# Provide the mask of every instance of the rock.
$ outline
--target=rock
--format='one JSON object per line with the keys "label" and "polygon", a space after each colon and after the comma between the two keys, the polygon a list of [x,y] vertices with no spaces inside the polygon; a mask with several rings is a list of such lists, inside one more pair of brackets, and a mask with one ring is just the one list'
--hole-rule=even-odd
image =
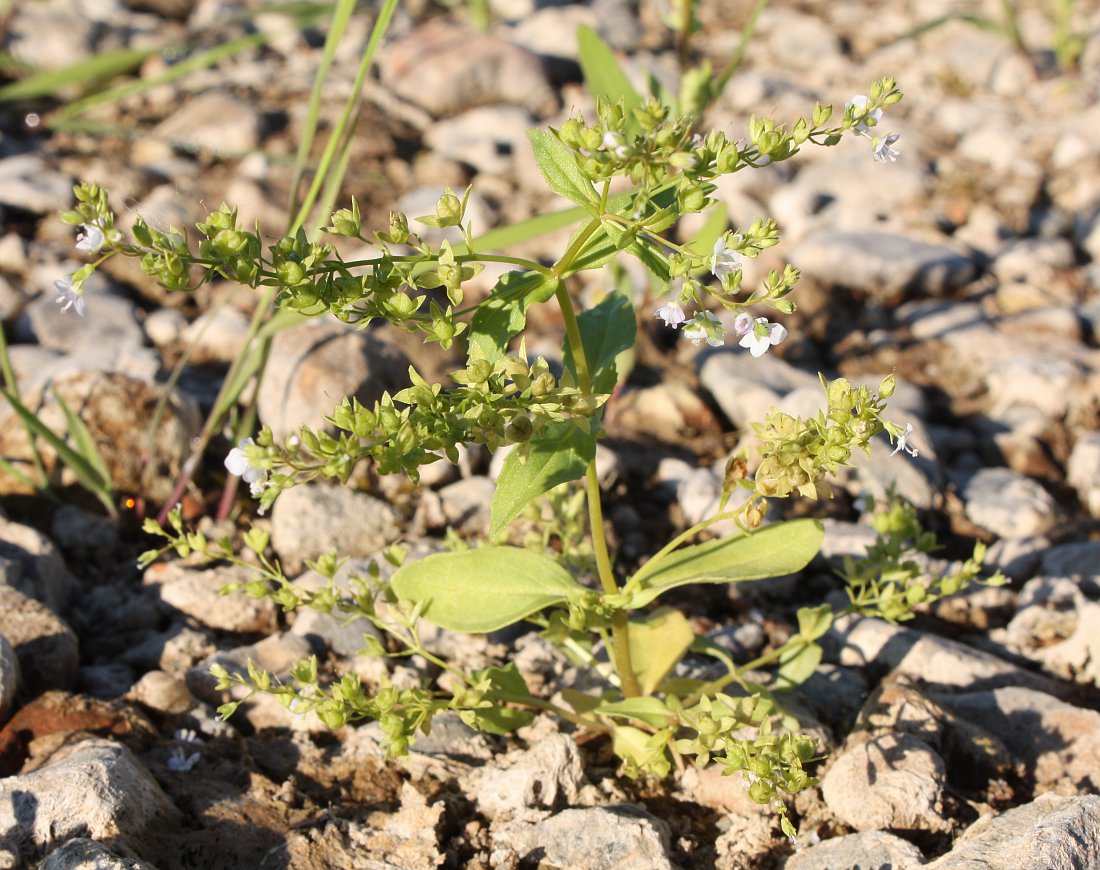
{"label": "rock", "polygon": [[828,807],[846,824],[859,831],[887,828],[899,830],[947,831],[951,823],[942,815],[946,770],[942,758],[924,741],[909,735],[884,734],[846,749],[834,762],[822,780],[822,794]]}
{"label": "rock", "polygon": [[398,512],[388,504],[372,496],[345,487],[305,484],[286,491],[276,500],[272,516],[272,545],[291,574],[297,573],[305,561],[334,550],[344,557],[369,556],[376,554],[399,537]]}
{"label": "rock", "polygon": [[925,340],[941,338],[954,331],[968,329],[988,322],[979,304],[964,301],[919,300],[899,306],[894,316],[898,322],[908,327],[914,338]]}
{"label": "rock", "polygon": [[997,815],[983,816],[963,833],[949,853],[927,865],[927,870],[969,870],[979,867],[989,870],[1023,870],[1028,867],[1046,870],[1086,870],[1100,865],[1100,797],[1094,795],[1067,797],[1047,792],[1028,804]]}
{"label": "rock", "polygon": [[441,866],[444,862],[440,840],[445,808],[443,800],[431,804],[410,782],[402,783],[400,794],[400,807],[395,811],[389,807],[371,813],[365,823],[353,823],[350,833],[350,839],[355,848],[356,856],[366,854],[380,867],[428,868]]}
{"label": "rock", "polygon": [[186,317],[179,311],[169,308],[161,308],[150,313],[145,319],[143,325],[145,333],[157,348],[163,348],[179,341],[188,325]]}
{"label": "rock", "polygon": [[1096,792],[1100,783],[1100,712],[1079,708],[1038,691],[1017,686],[937,696],[939,702],[957,715],[976,723],[998,736],[1018,760],[1023,762],[1028,776],[1033,779],[1037,791]]}
{"label": "rock", "polygon": [[438,491],[443,513],[449,526],[465,538],[487,537],[489,532],[490,508],[497,485],[487,476],[471,476],[447,485]]}
{"label": "rock", "polygon": [[194,707],[196,702],[184,682],[163,671],[153,670],[144,674],[131,688],[127,697],[157,712],[169,715],[181,715],[188,712]]}
{"label": "rock", "polygon": [[919,848],[906,840],[884,831],[873,830],[833,838],[802,849],[783,863],[782,870],[869,870],[874,867],[880,870],[910,870],[924,866],[924,858]]}
{"label": "rock", "polygon": [[361,332],[342,325],[318,320],[281,332],[274,340],[267,370],[258,394],[258,408],[261,421],[272,428],[276,440],[282,441],[303,425],[321,429],[326,425],[323,420],[345,396],[353,396],[369,408],[387,391],[393,393],[407,386],[408,359],[373,332]]}
{"label": "rock", "polygon": [[[244,350],[250,326],[249,318],[242,312],[228,305],[220,305],[209,310],[183,329],[178,337],[188,346],[191,352],[190,363],[197,364],[214,362],[231,363]],[[273,363],[269,360],[269,371]]]}
{"label": "rock", "polygon": [[69,556],[82,563],[89,561],[103,563],[112,556],[119,542],[119,522],[109,517],[83,510],[74,505],[66,504],[58,508],[53,517],[50,529],[51,537]]}
{"label": "rock", "polygon": [[700,383],[710,394],[729,420],[740,429],[748,429],[751,423],[763,421],[764,416],[778,401],[779,397],[803,387],[817,389],[823,401],[824,397],[819,381],[814,375],[796,368],[774,356],[767,356],[757,359],[730,349],[701,354]]}
{"label": "rock", "polygon": [[867,685],[855,670],[822,663],[811,677],[795,689],[794,693],[805,702],[822,722],[830,727],[836,735],[849,733],[867,697]]}
{"label": "rock", "polygon": [[559,806],[568,806],[575,801],[584,778],[582,762],[575,741],[564,734],[553,734],[523,751],[509,754],[475,770],[470,780],[470,793],[481,811],[491,820],[514,815],[523,815],[524,810],[530,808],[554,809]]}
{"label": "rock", "polygon": [[1057,521],[1056,508],[1053,498],[1037,483],[1009,469],[1001,468],[984,468],[971,475],[961,488],[967,518],[977,525],[1005,538],[1039,535],[1050,530]]}
{"label": "rock", "polygon": [[939,488],[936,480],[940,476],[931,440],[919,419],[905,419],[906,423],[912,425],[914,430],[908,443],[919,451],[919,455],[915,457],[896,452],[887,442],[877,439],[871,443],[869,456],[857,451],[853,457],[854,468],[851,473],[857,482],[860,494],[873,496],[878,504],[884,503],[888,490],[924,511],[932,508],[939,502]]}
{"label": "rock", "polygon": [[[159,420],[155,439],[150,442],[145,436],[161,395],[161,389],[123,374],[88,371],[61,376],[54,380],[49,393],[23,397],[24,401],[42,423],[63,438],[68,429],[65,417],[51,390],[55,390],[71,409],[79,409],[81,418],[90,431],[115,487],[124,492],[142,493],[151,502],[163,502],[170,497],[174,480],[185,457],[189,455],[191,439],[198,434],[201,423],[198,408],[180,393],[172,393]],[[0,421],[0,454],[18,467],[34,471],[24,430],[9,416]],[[25,492],[24,484],[7,474],[0,474],[0,493]],[[39,442],[43,463],[48,473],[57,468],[60,461],[50,447]],[[66,485],[75,485],[76,479],[72,472],[67,469],[61,471],[61,482]]]}
{"label": "rock", "polygon": [[5,635],[0,634],[0,727],[6,722],[11,712],[17,691],[20,685],[19,661],[14,649]]}
{"label": "rock", "polygon": [[541,861],[551,866],[566,867],[575,870],[673,870],[668,854],[670,833],[666,823],[631,805],[624,803],[597,807],[568,809],[534,825],[513,824],[496,832],[496,844],[508,846],[523,858]]}
{"label": "rock", "polygon": [[189,152],[205,151],[219,157],[233,157],[240,156],[258,147],[262,128],[262,118],[259,108],[254,102],[246,101],[225,90],[208,90],[185,99],[181,106],[153,129],[151,135],[167,140],[176,147]]}
{"label": "rock", "polygon": [[1039,571],[1042,575],[1075,579],[1093,588],[1100,588],[1100,541],[1082,541],[1052,546],[1043,553]]}
{"label": "rock", "polygon": [[977,266],[969,256],[944,243],[932,243],[906,236],[883,232],[850,232],[826,230],[808,237],[791,253],[791,263],[803,270],[806,276],[827,285],[848,287],[881,301],[894,301],[912,295],[940,296],[963,287],[977,276]]}
{"label": "rock", "polygon": [[30,692],[36,694],[51,688],[69,688],[75,684],[79,662],[79,647],[76,635],[64,621],[46,606],[11,587],[0,585],[0,632],[10,643],[18,659],[24,687]]}
{"label": "rock", "polygon": [[40,215],[52,214],[69,208],[72,195],[72,181],[70,177],[56,170],[48,164],[45,158],[38,154],[21,154],[0,159],[0,208],[17,209]]}
{"label": "rock", "polygon": [[77,687],[80,692],[95,699],[112,700],[121,697],[130,687],[133,681],[133,673],[130,667],[120,662],[107,662],[100,664],[85,665],[81,667],[78,674]]}
{"label": "rock", "polygon": [[617,398],[613,411],[616,423],[641,435],[651,437],[658,441],[676,443],[693,433],[704,431],[718,432],[721,427],[716,417],[695,389],[676,380],[652,386],[626,390]]}
{"label": "rock", "polygon": [[29,773],[0,781],[0,831],[4,832],[4,844],[11,852],[24,842],[36,851],[45,851],[76,836],[108,840],[140,854],[146,836],[161,826],[178,820],[180,814],[150,774],[127,748],[110,740],[88,739],[67,750],[64,755]]}
{"label": "rock", "polygon": [[62,614],[66,612],[79,586],[77,579],[70,573],[66,564],[50,539],[34,528],[13,522],[0,517],[0,584],[11,587],[42,603],[55,613]]}
{"label": "rock", "polygon": [[80,837],[65,842],[61,847],[52,851],[40,866],[38,870],[157,870],[152,865],[135,858],[119,856],[94,840]]}
{"label": "rock", "polygon": [[45,348],[80,355],[89,363],[94,360],[89,351],[97,357],[103,368],[110,367],[120,358],[120,351],[142,348],[145,336],[137,319],[135,305],[129,300],[117,295],[102,287],[103,281],[90,280],[85,289],[87,312],[85,317],[73,316],[73,311],[61,312],[51,283],[49,291],[41,295],[26,308],[16,325],[16,333],[25,340],[33,341]]}
{"label": "rock", "polygon": [[517,161],[529,159],[530,149],[527,131],[537,125],[527,110],[515,106],[499,105],[476,108],[432,125],[425,133],[424,142],[438,154],[471,167],[480,175],[515,176],[514,167]]}
{"label": "rock", "polygon": [[226,596],[220,594],[221,587],[228,584],[247,584],[255,578],[254,572],[243,567],[229,565],[202,570],[187,567],[178,562],[155,563],[144,573],[143,584],[156,590],[164,603],[210,628],[246,633],[270,633],[277,628],[277,607],[269,598],[253,598],[241,590]]}
{"label": "rock", "polygon": [[1100,518],[1100,432],[1089,432],[1081,435],[1075,443],[1067,464],[1067,482],[1076,489],[1081,501],[1092,517]]}
{"label": "rock", "polygon": [[380,77],[384,85],[402,98],[420,106],[438,117],[450,116],[480,105],[502,103],[520,106],[539,116],[555,111],[557,100],[538,59],[534,54],[496,35],[476,32],[438,19],[389,44],[379,56]]}

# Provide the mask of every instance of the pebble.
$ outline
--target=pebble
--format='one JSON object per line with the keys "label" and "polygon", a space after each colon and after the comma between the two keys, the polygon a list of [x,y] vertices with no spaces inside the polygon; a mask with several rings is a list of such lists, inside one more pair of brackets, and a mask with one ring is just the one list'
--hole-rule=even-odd
{"label": "pebble", "polygon": [[0,828],[6,835],[4,847],[10,850],[14,843],[26,844],[29,849],[41,853],[76,837],[103,839],[141,855],[145,838],[163,825],[179,821],[180,813],[147,770],[128,748],[112,741],[92,738],[71,747],[60,757],[29,773],[0,780]]}
{"label": "pebble", "polygon": [[39,601],[28,597],[10,586],[0,585],[0,634],[6,637],[18,658],[23,687],[33,695],[54,688],[71,688],[75,683],[80,662],[78,638],[67,623]]}
{"label": "pebble", "polygon": [[882,870],[914,870],[925,865],[923,854],[917,846],[893,834],[882,831],[864,831],[836,837],[800,849],[795,855],[788,858],[782,866],[783,870],[868,870],[873,867]]}
{"label": "pebble", "polygon": [[526,132],[536,125],[529,112],[517,106],[498,105],[475,108],[431,126],[425,133],[424,142],[438,154],[472,167],[480,175],[495,175],[507,177],[512,173],[514,163],[524,158],[531,150]]}
{"label": "pebble", "polygon": [[225,90],[209,90],[186,98],[180,106],[152,130],[151,136],[167,140],[177,148],[190,152],[206,152],[219,157],[239,157],[259,146],[262,127],[262,114],[254,101],[247,101]]}
{"label": "pebble", "polygon": [[221,594],[220,589],[227,584],[247,584],[256,578],[256,573],[244,567],[230,565],[201,570],[187,567],[177,562],[155,563],[144,573],[143,584],[154,589],[168,609],[180,612],[209,628],[244,633],[270,633],[277,628],[277,607],[270,598],[253,598],[242,590],[226,595]]}
{"label": "pebble", "polygon": [[400,533],[398,512],[390,505],[370,495],[339,486],[304,484],[285,491],[276,501],[272,515],[272,545],[290,574],[298,573],[305,561],[335,550],[343,557],[372,556],[397,539]]}
{"label": "pebble", "polygon": [[1042,486],[1010,469],[1000,468],[983,468],[968,478],[961,488],[967,518],[977,525],[1001,537],[1010,538],[1040,535],[1052,529],[1058,518],[1055,502]]}
{"label": "pebble", "polygon": [[1048,870],[1085,870],[1100,864],[1100,795],[1067,796],[1046,793],[1029,803],[997,815],[984,816],[964,831],[948,854],[926,865],[926,870],[970,870],[977,867],[1010,870],[1028,870],[1033,867]]}
{"label": "pebble", "polygon": [[1100,432],[1088,432],[1081,435],[1074,445],[1067,463],[1067,482],[1076,489],[1080,500],[1091,516],[1100,519]]}
{"label": "pebble", "polygon": [[16,694],[20,686],[20,670],[19,661],[14,649],[5,635],[0,633],[0,727],[6,722],[13,709]]}
{"label": "pebble", "polygon": [[170,715],[180,715],[189,712],[197,703],[183,681],[161,670],[149,670],[131,687],[127,697],[159,713]]}
{"label": "pebble", "polygon": [[83,837],[78,837],[68,841],[50,853],[40,866],[39,870],[158,870],[154,866],[136,858],[119,856],[100,843]]}
{"label": "pebble", "polygon": [[35,154],[21,154],[0,159],[0,206],[4,209],[16,209],[40,215],[52,214],[69,208],[72,194],[72,181],[68,176],[53,169],[42,156]]}
{"label": "pebble", "polygon": [[115,662],[86,665],[79,669],[77,680],[77,690],[84,695],[103,700],[113,700],[125,694],[133,682],[133,670],[123,662]]}
{"label": "pebble", "polygon": [[670,832],[665,822],[630,804],[611,804],[597,807],[567,809],[534,825],[527,825],[517,822],[497,830],[495,841],[498,846],[506,845],[524,859],[537,854],[540,860],[552,866],[568,867],[572,870],[671,870],[673,866],[668,855]]}
{"label": "pebble", "polygon": [[443,513],[449,526],[465,538],[482,538],[488,536],[490,524],[490,508],[496,489],[495,482],[488,477],[478,475],[458,480],[441,488],[438,492]]}
{"label": "pebble", "polygon": [[[246,348],[250,319],[241,311],[229,305],[218,305],[202,315],[175,335],[172,340],[180,339],[191,351],[190,363],[198,365],[205,363],[231,363]],[[145,329],[148,333],[148,321]]]}
{"label": "pebble", "polygon": [[438,117],[451,116],[480,105],[502,103],[520,106],[539,116],[556,110],[557,100],[536,55],[492,33],[478,33],[440,19],[415,30],[385,47],[378,60],[382,83],[400,97],[416,104]]}
{"label": "pebble", "polygon": [[846,824],[858,831],[867,831],[882,828],[897,830],[947,831],[951,823],[942,815],[946,772],[943,760],[924,740],[908,735],[885,734],[857,744],[843,751],[835,760],[821,781],[822,795],[830,810]]}
{"label": "pebble", "polygon": [[90,280],[85,290],[86,294],[87,312],[85,317],[73,316],[72,310],[62,313],[55,300],[56,296],[52,289],[35,299],[24,311],[16,326],[16,333],[23,341],[33,341],[43,347],[67,353],[78,352],[85,348],[107,348],[116,352],[122,349],[141,348],[145,336],[138,322],[134,304],[129,300],[111,293],[102,286],[103,282]]}
{"label": "pebble", "polygon": [[941,296],[965,286],[977,276],[978,269],[971,257],[945,243],[932,243],[908,236],[885,232],[856,232],[827,230],[810,236],[798,245],[790,255],[792,264],[802,269],[806,276],[827,285],[849,287],[879,301],[896,301],[912,295]]}
{"label": "pebble", "polygon": [[79,581],[73,576],[53,542],[38,530],[0,517],[0,584],[11,587],[40,602],[55,613],[65,614],[79,589]]}
{"label": "pebble", "polygon": [[523,814],[526,809],[551,809],[573,805],[584,780],[582,761],[574,739],[562,734],[553,734],[539,741],[528,749],[496,758],[473,772],[468,788],[479,809],[492,821]]}
{"label": "pebble", "polygon": [[66,504],[58,508],[54,513],[50,528],[51,537],[66,554],[80,562],[87,561],[106,563],[113,555],[119,543],[119,524],[108,517],[80,509],[74,505]]}
{"label": "pebble", "polygon": [[304,424],[318,430],[325,426],[323,418],[332,415],[334,408],[345,396],[354,397],[369,408],[387,392],[394,393],[408,384],[408,360],[397,350],[373,332],[362,332],[341,324],[315,320],[282,332],[274,340],[266,372],[258,393],[259,420],[271,427],[277,441],[283,441]]}

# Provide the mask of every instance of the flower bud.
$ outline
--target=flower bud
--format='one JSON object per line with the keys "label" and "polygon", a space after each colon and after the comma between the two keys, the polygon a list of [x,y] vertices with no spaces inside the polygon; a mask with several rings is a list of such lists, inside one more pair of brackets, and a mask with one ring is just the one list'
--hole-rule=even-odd
{"label": "flower bud", "polygon": [[275,270],[277,279],[282,286],[289,287],[294,287],[303,281],[305,274],[303,267],[299,263],[292,261],[284,261],[277,266]]}
{"label": "flower bud", "polygon": [[404,244],[409,238],[408,220],[406,215],[402,213],[391,211],[389,217],[389,230],[388,234],[391,241],[395,244]]}
{"label": "flower bud", "polygon": [[457,226],[462,222],[463,210],[462,202],[449,188],[439,199],[436,209],[436,216],[440,222],[440,226]]}
{"label": "flower bud", "polygon": [[888,399],[893,395],[896,385],[895,375],[891,374],[884,378],[880,385],[879,392],[880,399]]}

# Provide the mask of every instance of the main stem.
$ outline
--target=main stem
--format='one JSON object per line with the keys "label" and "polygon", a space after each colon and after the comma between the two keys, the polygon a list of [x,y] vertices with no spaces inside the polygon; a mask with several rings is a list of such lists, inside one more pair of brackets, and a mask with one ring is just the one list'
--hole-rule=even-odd
{"label": "main stem", "polygon": [[[601,495],[594,457],[587,465],[585,477],[586,497],[597,570],[602,589],[606,595],[615,595],[620,591],[614,575],[605,537]],[[633,697],[641,694],[632,665],[629,641],[629,620],[626,610],[616,610],[612,617],[612,657],[625,697]],[[584,349],[576,313],[564,283],[559,282],[555,295],[561,309],[569,343],[574,357],[580,389],[586,395],[592,395],[591,375]]]}

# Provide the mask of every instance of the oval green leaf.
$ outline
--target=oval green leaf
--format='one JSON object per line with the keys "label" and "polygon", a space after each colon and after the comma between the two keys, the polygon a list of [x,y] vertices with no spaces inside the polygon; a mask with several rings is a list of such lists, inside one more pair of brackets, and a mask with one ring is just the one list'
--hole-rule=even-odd
{"label": "oval green leaf", "polygon": [[651,568],[647,563],[627,584],[634,590],[630,605],[632,609],[642,607],[670,589],[693,583],[720,583],[749,581],[791,574],[803,569],[820,550],[825,530],[820,522],[810,519],[799,519],[766,526],[750,534],[718,539],[674,551]]}
{"label": "oval green leaf", "polygon": [[471,633],[483,633],[502,628],[551,605],[565,601],[586,591],[562,566],[548,557],[532,551],[513,547],[493,547],[454,553],[440,553],[403,566],[392,576],[391,587],[400,599],[422,605],[421,614],[424,619],[443,628]]}

